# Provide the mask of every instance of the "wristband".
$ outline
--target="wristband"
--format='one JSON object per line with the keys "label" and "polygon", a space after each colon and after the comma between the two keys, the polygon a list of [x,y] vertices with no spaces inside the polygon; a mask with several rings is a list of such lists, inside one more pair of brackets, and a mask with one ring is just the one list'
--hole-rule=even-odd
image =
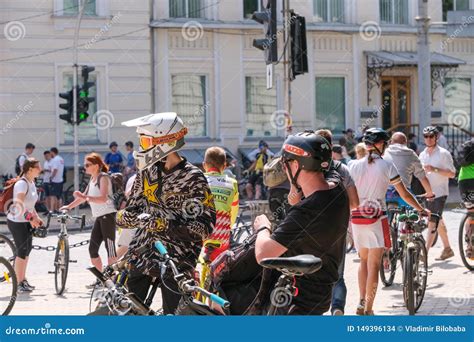
{"label": "wristband", "polygon": [[24,216],[24,218],[28,221],[32,221],[34,219],[34,215],[30,212],[29,211],[25,211]]}
{"label": "wristband", "polygon": [[268,230],[270,234],[272,232],[270,228],[265,226],[260,228],[259,228],[256,233],[259,234],[260,232],[264,230]]}

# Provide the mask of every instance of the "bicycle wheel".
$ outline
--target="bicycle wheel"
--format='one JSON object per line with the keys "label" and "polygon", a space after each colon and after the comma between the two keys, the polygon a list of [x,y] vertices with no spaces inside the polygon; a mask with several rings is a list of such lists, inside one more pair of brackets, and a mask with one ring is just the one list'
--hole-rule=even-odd
{"label": "bicycle wheel", "polygon": [[[460,223],[458,239],[459,250],[461,257],[463,263],[468,270],[473,271],[474,269],[474,231],[472,221],[474,221],[474,214],[467,213],[464,218]],[[471,255],[469,258],[466,254],[470,251]]]}
{"label": "bicycle wheel", "polygon": [[9,238],[2,234],[0,234],[0,257],[4,257],[6,259],[13,265],[15,260],[16,254],[16,248],[12,240],[9,239]]}
{"label": "bicycle wheel", "polygon": [[391,236],[392,244],[391,248],[385,251],[382,258],[379,272],[380,278],[383,284],[387,287],[392,285],[395,277],[396,269],[398,254],[398,240],[397,235],[395,230],[391,228]]}
{"label": "bicycle wheel", "polygon": [[67,278],[69,262],[69,245],[67,236],[60,236],[58,241],[54,263],[55,267],[55,284],[56,294],[60,295],[64,293]]}
{"label": "bicycle wheel", "polygon": [[415,313],[414,286],[414,263],[413,259],[414,249],[408,248],[406,252],[404,260],[404,264],[403,295],[406,307],[410,315],[414,315]]}
{"label": "bicycle wheel", "polygon": [[413,242],[418,246],[414,250],[413,259],[414,265],[413,277],[414,277],[413,281],[414,289],[413,287],[414,295],[414,311],[417,312],[421,305],[423,301],[426,290],[427,283],[428,269],[428,264],[427,253],[424,238],[418,238]]}
{"label": "bicycle wheel", "polygon": [[17,293],[17,280],[15,272],[13,267],[7,259],[0,257],[0,315],[8,315],[11,311],[16,301]]}

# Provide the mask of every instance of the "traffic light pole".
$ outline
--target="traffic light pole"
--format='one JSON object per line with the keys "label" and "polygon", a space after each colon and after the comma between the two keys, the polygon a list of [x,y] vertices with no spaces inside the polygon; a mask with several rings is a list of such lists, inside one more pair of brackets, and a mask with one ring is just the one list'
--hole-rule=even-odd
{"label": "traffic light pole", "polygon": [[[288,121],[291,117],[291,64],[291,55],[290,28],[291,13],[289,5],[289,0],[283,0],[283,18],[284,40],[283,62],[284,76],[284,107],[286,112],[288,116]],[[291,135],[291,125],[289,121],[286,126],[286,135]]]}
{"label": "traffic light pole", "polygon": [[419,94],[418,98],[419,130],[418,139],[421,139],[422,132],[423,128],[431,124],[431,101],[432,97],[431,90],[431,74],[429,36],[430,19],[428,15],[428,0],[418,0],[418,11],[419,15],[415,18],[418,26],[418,46],[417,50],[418,64],[418,90]]}
{"label": "traffic light pole", "polygon": [[[74,190],[77,191],[79,190],[79,148],[78,133],[77,110],[77,104],[78,100],[77,96],[78,82],[78,51],[77,49],[80,26],[85,6],[85,0],[82,0],[81,3],[76,24],[73,47],[73,119],[74,141]],[[78,213],[78,206],[74,209],[76,216]]]}

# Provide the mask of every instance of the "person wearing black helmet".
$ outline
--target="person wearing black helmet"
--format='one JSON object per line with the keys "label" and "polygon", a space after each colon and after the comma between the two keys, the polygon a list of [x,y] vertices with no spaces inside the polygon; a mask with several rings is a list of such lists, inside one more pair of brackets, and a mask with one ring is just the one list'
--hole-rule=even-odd
{"label": "person wearing black helmet", "polygon": [[298,199],[297,203],[291,206],[284,220],[272,231],[270,222],[265,215],[258,216],[254,223],[254,229],[257,233],[255,252],[257,263],[266,258],[283,256],[287,257],[305,254],[310,254],[322,259],[322,268],[317,272],[296,278],[296,286],[299,290],[299,294],[283,309],[285,313],[295,315],[320,315],[329,310],[331,301],[332,289],[338,278],[338,267],[342,260],[349,215],[349,203],[347,193],[340,183],[340,179],[336,173],[324,175],[330,170],[331,160],[331,150],[329,142],[324,138],[310,131],[288,136],[282,148],[282,162],[292,189],[291,193]]}
{"label": "person wearing black helmet", "polygon": [[402,198],[410,205],[419,211],[429,214],[406,189],[396,168],[390,160],[383,160],[382,156],[388,144],[390,137],[387,132],[379,128],[370,128],[365,131],[363,138],[368,150],[368,155],[361,159],[353,161],[349,166],[351,175],[354,179],[358,192],[360,205],[358,209],[352,211],[351,218],[354,241],[360,257],[359,276],[359,283],[360,301],[356,313],[360,315],[373,315],[373,305],[378,284],[379,268],[385,248],[390,248],[391,244],[386,210],[385,195],[389,185],[393,185]]}
{"label": "person wearing black helmet", "polygon": [[[423,129],[424,142],[427,147],[421,152],[419,157],[432,188],[435,197],[433,201],[427,202],[427,208],[441,216],[449,193],[449,179],[455,177],[456,171],[451,153],[447,150],[439,145],[439,131],[437,127],[433,126],[429,126]],[[442,218],[438,227],[438,232],[444,248],[440,256],[437,260],[444,260],[454,256],[454,252],[451,247],[448,237],[446,228]],[[427,238],[426,247],[428,252],[432,245],[435,235],[434,233],[430,233]],[[431,223],[429,231],[433,231],[434,223]]]}

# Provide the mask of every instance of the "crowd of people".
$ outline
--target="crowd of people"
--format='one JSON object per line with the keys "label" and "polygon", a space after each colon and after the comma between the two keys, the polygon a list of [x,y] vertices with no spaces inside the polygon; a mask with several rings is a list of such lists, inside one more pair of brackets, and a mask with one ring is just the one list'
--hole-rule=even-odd
{"label": "crowd of people", "polygon": [[[360,300],[355,314],[372,315],[378,284],[378,275],[384,252],[391,244],[387,215],[387,200],[412,207],[423,215],[442,214],[449,191],[448,182],[457,175],[452,156],[440,143],[442,135],[436,127],[430,126],[423,130],[425,148],[418,157],[410,138],[400,131],[391,135],[379,128],[366,128],[359,140],[352,129],[345,130],[337,145],[333,143],[333,134],[330,130],[304,131],[287,137],[279,153],[274,156],[265,140],[249,155],[248,182],[244,190],[248,199],[261,199],[266,185],[273,218],[260,214],[252,224],[255,233],[254,262],[257,266],[266,258],[311,254],[322,259],[322,268],[317,272],[295,278],[299,294],[280,314],[322,314],[330,310],[333,315],[344,315],[347,291],[344,279],[345,237],[351,224],[356,248],[360,258],[358,277]],[[22,293],[34,290],[25,275],[32,239],[31,230],[44,224],[34,208],[37,196],[34,180],[43,171],[44,182],[49,184],[48,210],[70,210],[84,202],[89,203],[95,222],[92,229],[89,250],[91,262],[100,271],[105,265],[98,254],[102,242],[107,249],[107,264],[113,264],[119,257],[127,258],[133,266],[126,286],[144,301],[154,277],[159,277],[164,285],[160,287],[164,313],[172,315],[182,299],[171,271],[161,274],[156,264],[160,254],[153,248],[154,241],[161,241],[175,261],[180,271],[192,277],[206,241],[215,241],[219,245],[211,254],[210,263],[229,250],[231,228],[236,220],[239,204],[238,182],[232,172],[233,162],[227,158],[224,148],[214,146],[207,149],[201,169],[187,161],[179,152],[184,146],[187,129],[175,112],[149,115],[125,122],[124,126],[136,129],[140,145],[135,151],[132,141],[125,143],[129,155],[125,158],[118,150],[118,144],[113,142],[104,158],[95,152],[85,156],[84,168],[90,179],[86,190],[74,192],[74,202],[61,204],[59,195],[62,186],[64,163],[56,148],[46,151],[43,169],[37,159],[30,157],[35,147],[29,143],[19,160],[20,176],[14,187],[14,200],[23,203],[23,211],[8,213],[8,226],[18,247],[16,267]],[[124,173],[126,203],[117,206],[114,200],[114,183],[112,175],[117,172]],[[463,170],[463,197],[468,208],[472,208],[472,164]],[[453,257],[445,225],[441,224],[439,232],[444,248],[438,259],[443,260]],[[424,189],[426,202],[420,204],[414,196],[412,186],[415,177]],[[435,234],[430,230],[426,243],[429,250]],[[116,248],[116,228],[123,229]]]}

